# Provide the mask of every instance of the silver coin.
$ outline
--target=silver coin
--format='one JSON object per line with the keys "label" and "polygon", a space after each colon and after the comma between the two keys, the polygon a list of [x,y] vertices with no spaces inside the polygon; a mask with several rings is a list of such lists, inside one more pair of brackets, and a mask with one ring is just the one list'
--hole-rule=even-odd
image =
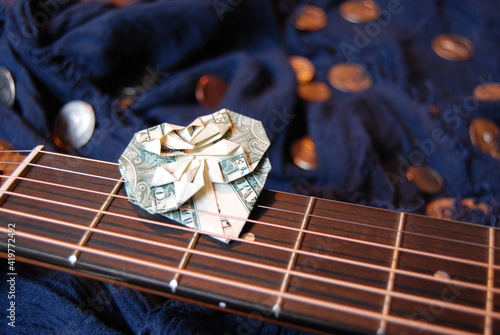
{"label": "silver coin", "polygon": [[12,76],[9,70],[4,67],[0,67],[0,102],[5,103],[9,108],[13,106],[15,99],[16,90],[15,89],[15,84]]}
{"label": "silver coin", "polygon": [[479,100],[484,101],[499,101],[500,99],[500,83],[486,83],[484,84],[478,85],[474,90],[474,97]]}
{"label": "silver coin", "polygon": [[342,3],[339,8],[339,12],[342,17],[346,20],[353,23],[366,23],[378,19],[380,15],[380,10],[377,4],[370,0],[350,0]]}
{"label": "silver coin", "polygon": [[335,88],[341,91],[346,92],[362,92],[367,90],[373,86],[373,79],[367,72],[362,65],[351,63],[339,63],[341,64],[336,64],[331,67],[328,72],[328,80],[331,85]]}
{"label": "silver coin", "polygon": [[94,131],[95,125],[95,114],[91,105],[83,101],[75,100],[64,105],[61,109],[54,126],[54,140],[55,144],[62,148],[67,148],[78,149],[84,146],[90,139]]}
{"label": "silver coin", "polygon": [[434,38],[432,42],[432,48],[437,55],[444,59],[452,61],[464,61],[469,59],[473,56],[474,52],[474,47],[472,41],[465,37],[461,35],[453,34],[441,34]]}

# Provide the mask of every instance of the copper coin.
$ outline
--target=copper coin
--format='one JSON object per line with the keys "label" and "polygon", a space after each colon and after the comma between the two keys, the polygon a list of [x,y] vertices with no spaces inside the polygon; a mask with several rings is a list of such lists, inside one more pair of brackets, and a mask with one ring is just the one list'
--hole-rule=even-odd
{"label": "copper coin", "polygon": [[353,23],[365,23],[376,20],[380,17],[380,9],[376,3],[370,0],[350,0],[342,3],[339,8],[339,12],[342,17],[346,20]]}
{"label": "copper coin", "polygon": [[430,105],[429,107],[429,111],[432,116],[437,117],[441,114],[440,108],[435,105]]}
{"label": "copper coin", "polygon": [[346,92],[362,92],[367,90],[373,86],[373,80],[371,76],[367,73],[363,66],[359,64],[349,63],[340,63],[334,65],[329,69],[328,74],[328,80],[331,85],[335,88],[341,91]]}
{"label": "copper coin", "polygon": [[484,84],[478,85],[474,90],[474,97],[479,100],[484,101],[499,101],[500,99],[500,83],[486,83]]}
{"label": "copper coin", "polygon": [[[455,199],[451,198],[442,198],[431,201],[427,204],[426,209],[426,214],[431,217],[442,219],[452,219],[453,213],[457,207]],[[467,198],[462,200],[461,205],[471,210],[478,210],[484,213],[488,213],[488,206],[484,203],[477,203],[471,198]]]}
{"label": "copper coin", "polygon": [[199,80],[196,89],[195,93],[197,101],[202,105],[209,108],[214,108],[220,106],[225,95],[227,90],[227,83],[221,78],[215,75],[203,75]]}
{"label": "copper coin", "polygon": [[321,29],[325,27],[328,21],[328,18],[324,10],[316,6],[310,5],[306,5],[301,7],[295,12],[294,25],[297,29],[304,31],[316,31]]}
{"label": "copper coin", "polygon": [[293,161],[297,166],[305,170],[315,170],[317,167],[317,155],[315,147],[315,144],[308,135],[296,140],[292,145],[290,151]]}
{"label": "copper coin", "polygon": [[489,120],[485,118],[475,118],[471,123],[469,129],[470,138],[472,143],[475,147],[483,152],[488,154],[496,159],[500,159],[500,133],[499,129],[496,124]]}
{"label": "copper coin", "polygon": [[313,78],[315,74],[315,68],[312,62],[308,59],[304,57],[300,56],[290,56],[289,59],[290,64],[294,70],[299,84],[309,83]]}
{"label": "copper coin", "polygon": [[432,42],[432,48],[437,55],[447,60],[454,61],[464,61],[469,59],[473,56],[474,52],[474,47],[472,42],[467,38],[461,35],[453,34],[442,34],[434,38]]}
{"label": "copper coin", "polygon": [[326,84],[322,82],[315,81],[313,82],[306,83],[298,86],[297,91],[299,97],[303,99],[308,101],[319,102],[323,102],[328,101],[331,97],[331,92],[330,88]]}
{"label": "copper coin", "polygon": [[406,173],[407,179],[415,184],[422,192],[430,194],[434,194],[440,192],[443,188],[444,184],[442,176],[438,172],[431,168],[426,166],[410,166]]}
{"label": "copper coin", "polygon": [[54,141],[56,145],[62,148],[69,148],[78,149],[84,146],[91,138],[95,127],[95,114],[91,105],[83,101],[75,100],[64,105],[56,119],[54,126]]}
{"label": "copper coin", "polygon": [[9,70],[4,67],[0,67],[0,102],[3,103],[9,107],[12,107],[15,101],[16,90],[14,80]]}

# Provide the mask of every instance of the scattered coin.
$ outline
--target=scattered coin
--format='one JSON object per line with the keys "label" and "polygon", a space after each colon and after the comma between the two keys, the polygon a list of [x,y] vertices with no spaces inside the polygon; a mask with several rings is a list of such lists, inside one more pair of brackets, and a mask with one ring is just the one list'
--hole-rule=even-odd
{"label": "scattered coin", "polygon": [[486,83],[484,84],[478,85],[474,90],[474,97],[479,100],[484,101],[499,101],[500,99],[500,83]]}
{"label": "scattered coin", "polygon": [[329,87],[325,83],[317,81],[306,83],[298,86],[297,91],[299,97],[303,99],[308,101],[319,102],[323,102],[328,101],[331,97],[331,91]]}
{"label": "scattered coin", "polygon": [[366,23],[378,19],[380,15],[380,9],[374,1],[370,0],[350,0],[342,3],[339,8],[339,12],[342,17],[346,20],[353,23]]}
{"label": "scattered coin", "polygon": [[294,26],[298,29],[304,31],[316,31],[321,29],[325,27],[328,21],[327,15],[324,10],[316,6],[310,5],[306,5],[299,8],[295,14],[294,21]]}
{"label": "scattered coin", "polygon": [[431,168],[426,166],[412,166],[408,168],[406,175],[408,180],[414,183],[422,192],[430,194],[434,194],[440,192],[444,185],[443,178],[438,172]]}
{"label": "scattered coin", "polygon": [[227,90],[227,83],[221,78],[215,75],[203,75],[199,80],[196,88],[195,95],[198,102],[202,105],[209,108],[214,108],[220,106],[225,95]]}
{"label": "scattered coin", "polygon": [[[450,198],[441,198],[432,201],[427,204],[426,209],[426,214],[431,217],[450,220],[453,219],[453,214],[457,207],[456,199]],[[483,203],[477,203],[471,198],[467,198],[462,200],[461,204],[469,209],[474,210],[479,210],[484,213],[488,213],[488,206]]]}
{"label": "scattered coin", "polygon": [[67,148],[78,149],[84,146],[90,139],[94,131],[95,125],[95,116],[94,111],[91,105],[83,101],[75,100],[64,105],[61,109],[59,114],[56,119],[54,126],[54,141],[56,145],[62,148]]}
{"label": "scattered coin", "polygon": [[315,74],[315,68],[312,62],[308,59],[304,57],[300,56],[290,56],[289,59],[290,64],[294,70],[299,84],[309,83],[313,78]]}
{"label": "scattered coin", "polygon": [[454,61],[464,61],[469,59],[473,56],[474,52],[474,47],[472,42],[467,38],[461,35],[453,34],[441,34],[434,38],[432,42],[432,47],[435,53],[439,56],[447,60]]}
{"label": "scattered coin", "polygon": [[300,138],[293,143],[290,150],[293,161],[297,166],[305,170],[315,170],[317,167],[317,155],[315,147],[315,144],[310,137],[306,135],[306,136]]}
{"label": "scattered coin", "polygon": [[0,67],[0,101],[9,107],[12,107],[15,101],[16,90],[14,80],[9,70],[4,67]]}
{"label": "scattered coin", "polygon": [[437,117],[441,114],[440,108],[435,105],[430,105],[429,108],[429,110],[432,116]]}
{"label": "scattered coin", "polygon": [[130,87],[124,87],[121,91],[121,92],[118,98],[117,102],[120,109],[124,110],[128,108],[134,104],[139,94],[136,88]]}
{"label": "scattered coin", "polygon": [[367,90],[373,86],[373,81],[372,77],[368,74],[362,65],[351,63],[340,63],[334,65],[329,69],[328,74],[328,80],[333,87],[341,91],[346,92],[362,92]]}
{"label": "scattered coin", "polygon": [[488,119],[484,118],[475,118],[471,123],[469,129],[470,138],[472,143],[475,147],[483,152],[488,154],[496,159],[500,159],[500,133],[499,129],[495,123]]}

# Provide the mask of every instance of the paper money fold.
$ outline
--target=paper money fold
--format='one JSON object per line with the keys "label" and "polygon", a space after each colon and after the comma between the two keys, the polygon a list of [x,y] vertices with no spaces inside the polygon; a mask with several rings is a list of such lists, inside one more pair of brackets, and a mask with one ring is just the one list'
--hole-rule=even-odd
{"label": "paper money fold", "polygon": [[[125,181],[126,190],[133,202],[152,214],[161,214],[186,226],[208,232],[226,235],[230,237],[238,237],[263,187],[271,166],[266,153],[270,143],[261,122],[223,108],[216,113],[200,117],[186,127],[166,123],[137,132],[119,160],[120,171]],[[226,243],[231,239],[216,237]]]}

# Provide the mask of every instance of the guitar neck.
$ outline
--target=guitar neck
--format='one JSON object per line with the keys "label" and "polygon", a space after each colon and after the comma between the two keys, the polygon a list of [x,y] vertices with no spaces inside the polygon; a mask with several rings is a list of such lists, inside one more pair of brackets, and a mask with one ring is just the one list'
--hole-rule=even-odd
{"label": "guitar neck", "polygon": [[[2,176],[0,230],[7,236],[10,228],[15,227],[15,258],[143,290],[253,317],[319,332],[349,332],[388,334],[493,334],[500,324],[500,304],[498,299],[500,279],[496,245],[498,237],[494,228],[443,220],[285,193],[265,190],[248,220],[240,238],[225,244],[201,232],[181,226],[161,216],[150,215],[128,201],[116,164],[84,159],[40,151],[31,155],[12,177]],[[8,252],[8,239],[0,240],[4,258]]]}

